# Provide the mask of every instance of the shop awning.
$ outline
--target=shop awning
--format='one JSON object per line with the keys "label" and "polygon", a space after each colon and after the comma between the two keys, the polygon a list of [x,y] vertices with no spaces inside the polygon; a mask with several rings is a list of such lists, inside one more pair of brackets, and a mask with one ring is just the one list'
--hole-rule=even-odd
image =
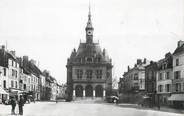
{"label": "shop awning", "polygon": [[0,87],[0,94],[8,94],[4,89]]}
{"label": "shop awning", "polygon": [[184,101],[184,94],[172,94],[171,97],[168,98],[168,100],[173,101]]}
{"label": "shop awning", "polygon": [[11,89],[11,92],[9,94],[10,96],[19,95],[23,93],[23,91],[15,89]]}

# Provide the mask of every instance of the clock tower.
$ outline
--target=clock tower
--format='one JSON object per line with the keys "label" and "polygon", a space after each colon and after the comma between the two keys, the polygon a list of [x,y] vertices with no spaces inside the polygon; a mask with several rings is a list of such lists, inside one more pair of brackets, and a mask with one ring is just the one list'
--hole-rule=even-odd
{"label": "clock tower", "polygon": [[87,24],[85,28],[86,36],[86,41],[84,42],[80,42],[80,43],[77,50],[75,48],[72,52],[70,56],[67,60],[67,66],[66,64],[67,70],[67,82],[66,99],[67,101],[74,100],[77,98],[81,99],[90,98],[96,98],[98,99],[100,97],[105,99],[107,97],[105,96],[110,96],[112,92],[112,66],[113,68],[112,61],[104,49],[102,50],[98,42],[93,41],[93,33],[94,29],[92,25],[90,6],[89,4],[89,10]]}
{"label": "clock tower", "polygon": [[90,6],[89,5],[89,9],[88,20],[87,25],[85,29],[86,33],[86,43],[93,43],[93,33],[94,29],[92,25],[91,16]]}

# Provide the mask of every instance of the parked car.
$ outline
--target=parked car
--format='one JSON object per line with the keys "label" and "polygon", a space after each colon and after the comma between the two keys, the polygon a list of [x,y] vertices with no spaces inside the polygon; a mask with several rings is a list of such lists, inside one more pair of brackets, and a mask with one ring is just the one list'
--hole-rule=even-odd
{"label": "parked car", "polygon": [[119,97],[115,96],[108,96],[107,98],[106,96],[106,101],[109,103],[118,103],[119,99]]}

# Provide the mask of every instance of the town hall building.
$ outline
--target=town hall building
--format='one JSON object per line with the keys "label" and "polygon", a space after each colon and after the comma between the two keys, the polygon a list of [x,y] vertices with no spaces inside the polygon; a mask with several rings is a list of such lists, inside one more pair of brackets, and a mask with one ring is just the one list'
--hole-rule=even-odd
{"label": "town hall building", "polygon": [[86,33],[86,42],[82,43],[81,41],[78,48],[79,49],[73,49],[73,50],[70,57],[68,58],[66,68],[67,66],[67,91],[68,99],[74,99],[78,97],[84,98],[89,97],[93,98],[98,97],[105,97],[109,95],[110,95],[112,87],[112,62],[107,53],[105,49],[101,50],[99,43],[95,43],[93,40],[93,33],[94,29],[92,25],[91,14],[90,9],[89,7],[89,11],[87,25],[85,29]]}

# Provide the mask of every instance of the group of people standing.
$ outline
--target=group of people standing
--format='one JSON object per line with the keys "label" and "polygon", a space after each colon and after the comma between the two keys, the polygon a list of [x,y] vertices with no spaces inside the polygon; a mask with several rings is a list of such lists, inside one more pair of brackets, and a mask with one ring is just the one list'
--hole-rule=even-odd
{"label": "group of people standing", "polygon": [[17,104],[18,104],[19,114],[19,115],[23,115],[23,108],[25,101],[24,103],[24,99],[22,95],[21,95],[19,99],[17,100],[15,96],[11,98],[10,103],[12,107],[11,114],[14,115],[15,115],[15,109]]}

